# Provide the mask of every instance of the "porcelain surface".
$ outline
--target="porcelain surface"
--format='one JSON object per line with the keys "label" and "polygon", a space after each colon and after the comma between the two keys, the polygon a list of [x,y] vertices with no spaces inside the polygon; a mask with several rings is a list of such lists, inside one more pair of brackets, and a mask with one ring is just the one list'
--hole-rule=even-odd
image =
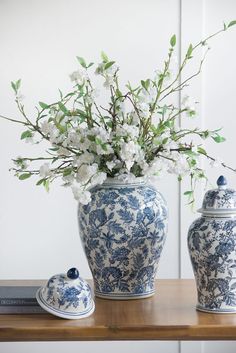
{"label": "porcelain surface", "polygon": [[148,297],[154,294],[154,281],[159,260],[166,237],[167,227],[167,209],[166,202],[158,191],[154,187],[141,183],[126,184],[121,182],[115,183],[114,180],[111,184],[107,183],[91,190],[92,194],[92,201],[87,205],[79,205],[78,214],[80,234],[91,271],[93,275],[95,288],[95,295],[101,297],[112,299],[132,299]]}
{"label": "porcelain surface", "polygon": [[[207,192],[203,202],[203,215],[192,223],[189,229],[188,236],[188,246],[191,260],[196,281],[198,294],[198,300],[197,309],[203,311],[221,313],[227,313],[236,312],[236,217],[234,213],[234,198],[235,192],[231,189],[222,190],[219,188],[217,192],[214,189]],[[218,206],[216,212],[211,215],[206,215],[204,209],[214,206]],[[232,209],[231,213],[226,214],[225,209]]]}
{"label": "porcelain surface", "polygon": [[210,214],[214,214],[218,215],[222,213],[223,214],[235,214],[236,212],[236,193],[235,189],[227,188],[227,183],[226,179],[222,176],[220,176],[217,181],[218,188],[216,189],[210,190],[206,192],[203,202],[202,207],[199,211],[201,213]]}
{"label": "porcelain surface", "polygon": [[36,298],[40,306],[44,309],[52,314],[63,318],[70,319],[78,319],[86,317],[92,314],[95,308],[94,302],[92,298],[91,291],[90,287],[86,281],[79,277],[78,269],[72,268],[65,274],[60,274],[52,276],[47,283],[46,287],[41,287],[37,292]]}

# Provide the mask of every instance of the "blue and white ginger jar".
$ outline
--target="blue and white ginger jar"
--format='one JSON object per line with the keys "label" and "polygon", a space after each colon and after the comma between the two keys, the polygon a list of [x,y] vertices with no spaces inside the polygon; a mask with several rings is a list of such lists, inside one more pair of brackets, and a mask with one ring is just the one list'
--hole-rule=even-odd
{"label": "blue and white ginger jar", "polygon": [[152,186],[146,184],[143,180],[132,183],[128,183],[114,178],[106,181],[103,185],[97,186],[91,190],[91,202],[87,205],[79,204],[78,213],[80,235],[93,277],[96,296],[109,299],[133,299],[149,297],[155,293],[154,283],[159,260],[165,240],[167,231],[167,208],[166,203],[161,194]]}
{"label": "blue and white ginger jar", "polygon": [[236,191],[227,187],[226,179],[221,175],[217,181],[218,188],[208,191],[205,195],[202,207],[199,211],[203,216],[194,221],[189,230],[188,235],[188,245],[190,256],[197,285],[198,299],[197,309],[202,311],[220,313],[227,313],[236,312]]}
{"label": "blue and white ginger jar", "polygon": [[94,312],[95,306],[92,296],[90,287],[88,283],[80,277],[78,270],[76,268],[72,268],[65,274],[58,274],[51,277],[48,281],[45,287],[40,287],[36,294],[36,298],[39,304],[43,309],[56,316],[67,319],[79,319],[84,318],[90,316]]}

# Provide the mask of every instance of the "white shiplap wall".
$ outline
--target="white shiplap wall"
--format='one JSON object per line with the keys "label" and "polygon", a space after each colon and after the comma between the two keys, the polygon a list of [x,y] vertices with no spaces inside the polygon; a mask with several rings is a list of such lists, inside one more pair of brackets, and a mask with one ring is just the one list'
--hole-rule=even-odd
{"label": "white shiplap wall", "polygon": [[[236,2],[232,0],[144,0],[92,0],[88,1],[76,0],[18,0],[0,0],[0,41],[1,45],[0,68],[0,113],[13,117],[17,115],[8,81],[21,77],[28,111],[33,112],[34,104],[39,100],[49,102],[55,99],[57,87],[65,90],[71,86],[67,75],[76,68],[76,55],[80,55],[92,60],[97,58],[102,49],[112,58],[116,58],[121,68],[121,76],[135,82],[150,75],[163,61],[166,55],[170,36],[176,32],[178,40],[177,55],[181,59],[189,42],[196,42],[203,36],[217,30],[224,22],[236,18]],[[83,276],[89,278],[90,273],[81,246],[77,230],[76,213],[76,206],[70,193],[56,185],[48,196],[30,181],[19,183],[8,171],[11,165],[10,159],[17,155],[29,154],[32,148],[19,142],[20,128],[0,121],[1,134],[0,145],[1,171],[0,178],[0,278],[47,278],[55,273],[62,272],[73,265],[78,266]],[[234,149],[235,114],[234,99],[236,80],[236,52],[234,48],[236,30],[231,31],[212,43],[213,48],[206,63],[203,75],[188,89],[200,103],[198,125],[214,127],[224,125],[228,142],[221,150],[210,147],[213,154],[217,154],[233,165],[235,160],[230,152]],[[159,277],[164,278],[193,277],[186,246],[186,235],[188,226],[196,216],[186,206],[181,192],[187,188],[186,181],[180,186],[172,176],[159,182],[159,189],[166,197],[170,210],[169,234],[160,264]],[[60,353],[68,351],[100,352],[112,349],[114,352],[134,350],[139,353],[147,352],[184,353],[208,353],[224,351],[228,353],[235,352],[236,343],[214,343],[142,342],[127,342],[111,343],[93,342],[41,343],[0,343],[0,353],[42,352],[52,349]],[[212,183],[221,170],[209,170]],[[227,172],[232,185],[236,187],[235,176]],[[202,197],[199,192],[197,206]]]}

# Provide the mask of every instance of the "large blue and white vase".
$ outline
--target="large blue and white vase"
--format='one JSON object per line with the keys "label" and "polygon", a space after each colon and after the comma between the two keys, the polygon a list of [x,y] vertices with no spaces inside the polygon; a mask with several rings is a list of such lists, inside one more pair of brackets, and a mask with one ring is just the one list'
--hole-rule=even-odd
{"label": "large blue and white vase", "polygon": [[125,182],[114,178],[107,180],[104,184],[91,189],[91,202],[87,205],[79,204],[78,213],[80,235],[91,271],[93,276],[95,295],[99,297],[110,299],[133,299],[149,297],[155,293],[155,278],[159,260],[165,240],[167,231],[167,208],[166,203],[161,194],[152,186],[147,184],[142,179],[132,183]]}
{"label": "large blue and white vase", "polygon": [[227,187],[227,183],[225,178],[222,176],[217,179],[218,188],[208,191],[205,195],[202,207],[199,211],[203,214],[190,227],[188,235],[188,246],[197,286],[198,298],[197,309],[202,311],[220,313],[227,313],[236,312],[236,191]]}

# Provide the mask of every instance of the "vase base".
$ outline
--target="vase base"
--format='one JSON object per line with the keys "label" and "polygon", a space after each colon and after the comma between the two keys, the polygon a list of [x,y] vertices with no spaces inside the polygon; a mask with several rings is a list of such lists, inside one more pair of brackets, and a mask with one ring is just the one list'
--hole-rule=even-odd
{"label": "vase base", "polygon": [[208,313],[225,314],[235,314],[236,312],[236,308],[228,309],[212,309],[206,308],[198,304],[196,307],[197,310],[200,311]]}
{"label": "vase base", "polygon": [[96,297],[104,299],[115,300],[131,300],[148,298],[154,295],[155,291],[153,289],[153,291],[146,293],[135,294],[131,293],[103,293],[95,291],[94,293]]}

